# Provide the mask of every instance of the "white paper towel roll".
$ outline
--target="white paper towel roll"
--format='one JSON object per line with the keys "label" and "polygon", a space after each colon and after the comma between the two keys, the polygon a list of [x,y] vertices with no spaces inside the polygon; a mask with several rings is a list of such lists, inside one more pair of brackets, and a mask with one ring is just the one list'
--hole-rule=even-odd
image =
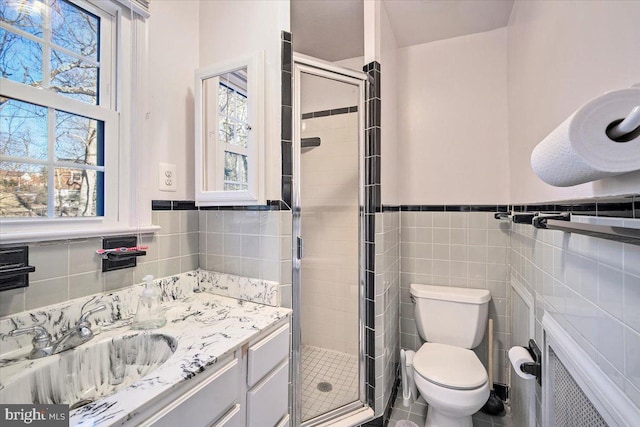
{"label": "white paper towel roll", "polygon": [[588,102],[560,125],[535,147],[531,156],[531,165],[537,175],[548,184],[561,187],[571,186],[633,171],[640,170],[640,135],[627,142],[615,142],[607,136],[606,130],[612,122],[625,118],[636,106],[640,105],[640,87],[609,92]]}
{"label": "white paper towel roll", "polygon": [[520,365],[524,363],[531,363],[535,361],[533,359],[526,348],[519,346],[515,346],[510,349],[508,353],[509,359],[517,375],[525,379],[530,379],[535,378],[535,376],[524,372],[520,369]]}

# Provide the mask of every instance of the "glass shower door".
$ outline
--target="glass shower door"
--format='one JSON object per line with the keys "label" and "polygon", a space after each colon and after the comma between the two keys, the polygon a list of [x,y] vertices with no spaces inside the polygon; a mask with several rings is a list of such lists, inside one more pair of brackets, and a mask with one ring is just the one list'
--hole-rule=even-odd
{"label": "glass shower door", "polygon": [[355,403],[361,406],[360,290],[361,269],[360,256],[360,116],[359,111],[361,86],[345,81],[328,73],[316,74],[313,69],[297,72],[300,104],[296,146],[294,180],[297,184],[294,211],[298,213],[299,234],[304,241],[304,257],[298,260],[299,273],[297,285],[299,293],[301,332],[300,337],[301,419],[304,424],[312,425]]}

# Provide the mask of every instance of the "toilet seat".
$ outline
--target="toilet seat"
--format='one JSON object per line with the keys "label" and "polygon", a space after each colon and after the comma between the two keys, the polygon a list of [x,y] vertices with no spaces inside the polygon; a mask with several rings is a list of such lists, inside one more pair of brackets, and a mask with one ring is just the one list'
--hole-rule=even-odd
{"label": "toilet seat", "polygon": [[425,343],[414,356],[413,363],[414,371],[426,380],[440,387],[457,390],[470,390],[479,388],[486,384],[488,380],[487,372],[482,364],[473,351],[463,348],[437,343]]}

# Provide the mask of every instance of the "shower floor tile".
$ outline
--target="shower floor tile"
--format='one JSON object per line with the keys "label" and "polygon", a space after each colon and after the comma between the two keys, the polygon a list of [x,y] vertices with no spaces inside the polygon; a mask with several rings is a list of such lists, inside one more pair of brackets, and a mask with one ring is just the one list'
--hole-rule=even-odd
{"label": "shower floor tile", "polygon": [[[358,360],[357,356],[310,346],[302,346],[302,420],[307,420],[354,401],[358,400]],[[320,391],[329,389],[329,391]]]}

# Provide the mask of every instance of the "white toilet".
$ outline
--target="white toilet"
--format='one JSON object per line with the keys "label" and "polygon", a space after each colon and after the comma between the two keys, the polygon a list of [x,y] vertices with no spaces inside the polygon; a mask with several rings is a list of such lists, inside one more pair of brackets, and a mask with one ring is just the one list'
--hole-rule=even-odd
{"label": "white toilet", "polygon": [[490,393],[487,373],[483,365],[471,349],[479,345],[483,338],[488,318],[488,306],[491,296],[489,290],[411,284],[410,292],[415,303],[415,317],[418,331],[421,337],[427,341],[416,353],[413,359],[414,380],[420,393],[428,404],[426,427],[472,427],[472,415],[480,409],[488,400]]}

